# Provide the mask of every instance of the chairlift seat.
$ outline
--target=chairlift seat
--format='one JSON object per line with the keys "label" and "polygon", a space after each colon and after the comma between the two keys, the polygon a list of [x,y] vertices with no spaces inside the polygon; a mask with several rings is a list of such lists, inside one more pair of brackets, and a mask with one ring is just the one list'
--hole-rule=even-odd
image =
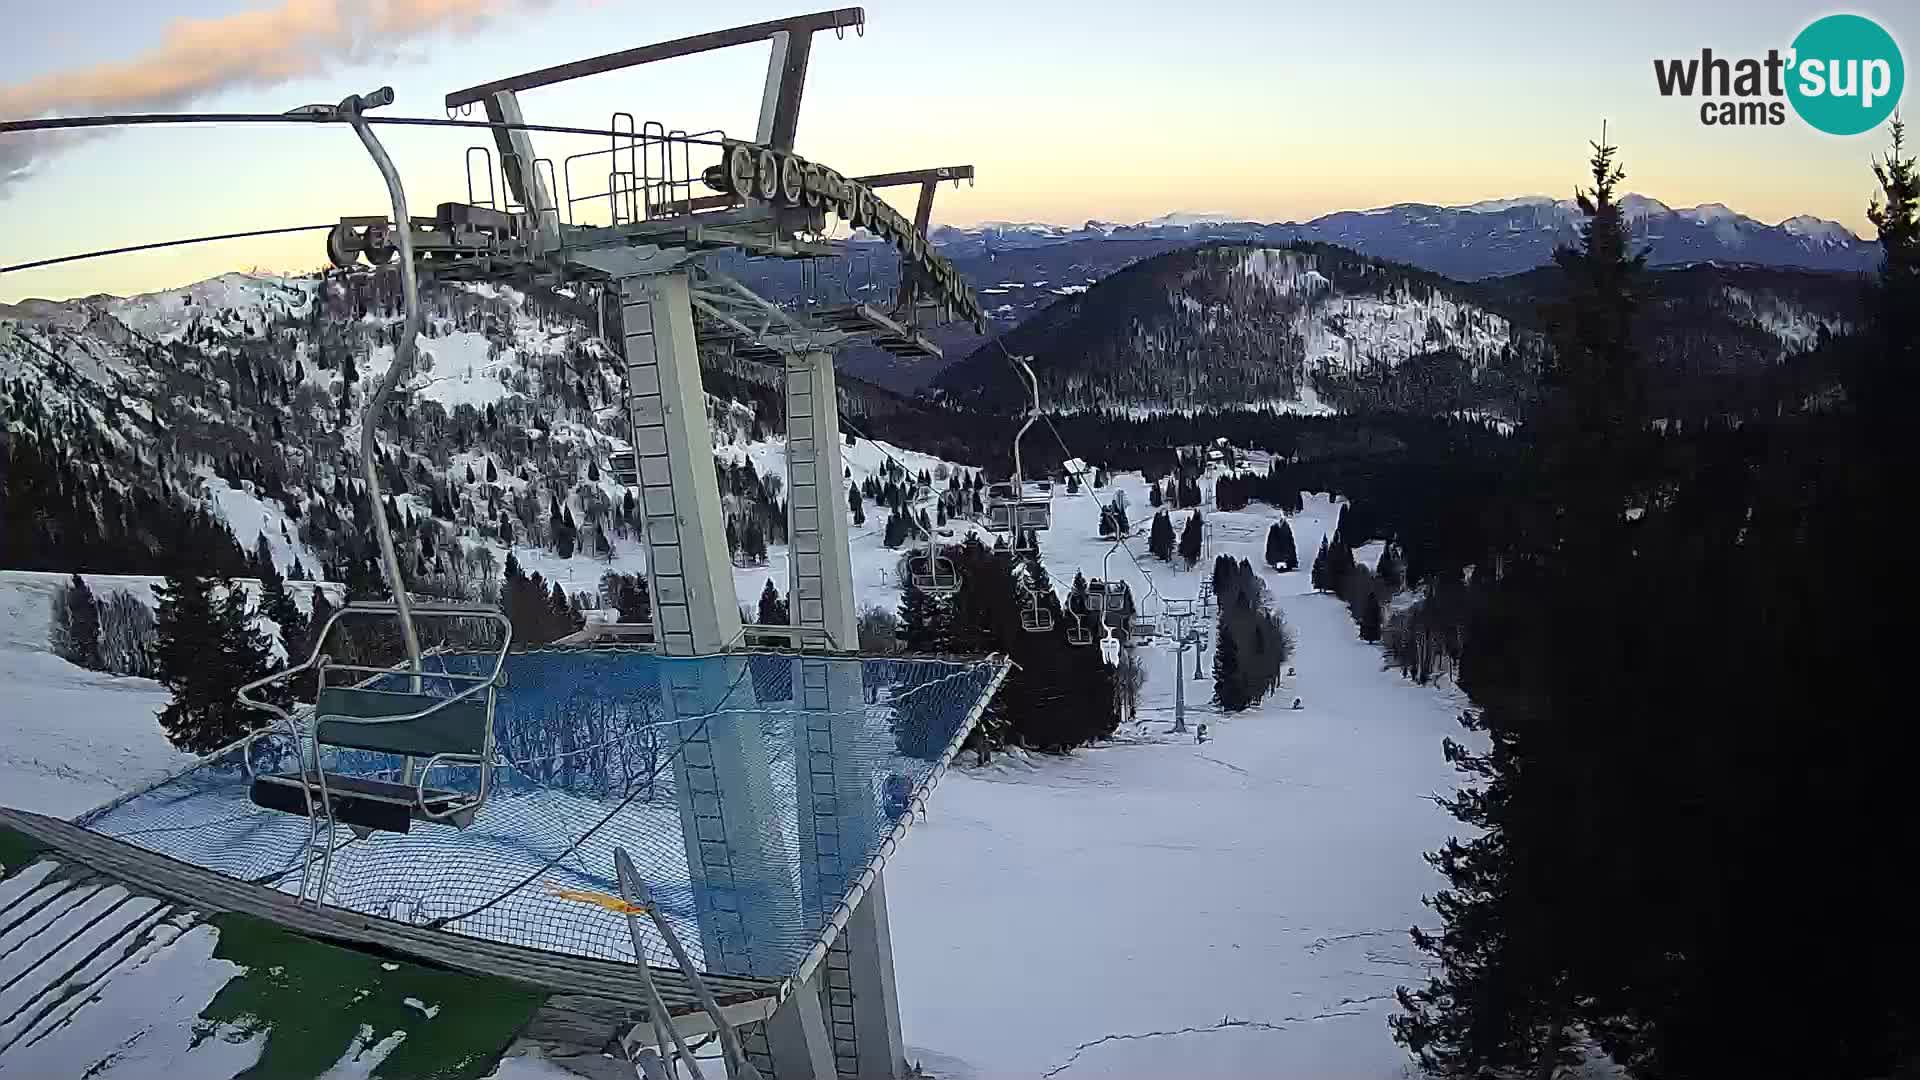
{"label": "chairlift seat", "polygon": [[949,594],[958,591],[960,584],[959,576],[951,560],[938,556],[930,558],[923,556],[909,560],[908,566],[912,584],[920,590],[937,595]]}
{"label": "chairlift seat", "polygon": [[[407,833],[413,820],[436,821],[465,828],[477,807],[469,805],[461,814],[462,804],[473,802],[470,794],[429,788],[418,791],[414,785],[329,772],[323,777],[333,817],[339,823],[378,831]],[[256,775],[250,787],[250,801],[263,808],[303,816],[309,814],[309,797],[318,798],[318,791],[298,770]]]}

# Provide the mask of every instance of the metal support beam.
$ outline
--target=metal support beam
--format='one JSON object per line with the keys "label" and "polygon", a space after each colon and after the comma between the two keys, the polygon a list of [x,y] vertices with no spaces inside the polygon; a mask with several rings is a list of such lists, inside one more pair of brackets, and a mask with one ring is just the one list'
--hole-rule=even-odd
{"label": "metal support beam", "polygon": [[[511,195],[532,217],[535,230],[531,245],[533,254],[537,256],[551,250],[557,240],[558,223],[553,194],[539,174],[529,132],[520,128],[494,128],[493,133],[500,156],[500,165]],[[491,123],[520,125],[525,123],[516,95],[509,90],[488,95],[485,101],[485,112]]]}
{"label": "metal support beam", "polygon": [[796,625],[824,627],[841,650],[854,648],[856,637],[848,531],[848,515],[833,357],[823,350],[790,355],[785,366],[785,396],[788,448],[790,606]]}
{"label": "metal support beam", "polygon": [[834,1080],[836,1071],[822,1003],[823,967],[797,989],[767,1021],[763,1029],[765,1046],[757,1054],[759,1064],[777,1080]]}
{"label": "metal support beam", "polygon": [[706,970],[726,974],[777,973],[782,966],[778,948],[760,932],[799,905],[789,860],[754,815],[776,803],[768,745],[754,719],[755,696],[745,657],[721,656],[739,635],[740,625],[716,482],[687,273],[675,270],[620,280],[628,401],[647,548],[647,566],[658,652],[682,659],[663,668],[663,704],[670,721],[681,721],[681,751],[673,756],[674,785]]}
{"label": "metal support beam", "polygon": [[[865,717],[861,665],[840,658],[795,660],[796,744],[803,766],[796,769],[804,903],[810,913],[827,914],[859,867],[852,863],[892,827],[861,766],[855,737]],[[823,627],[844,650],[857,642],[848,535],[848,514],[832,354],[816,350],[789,355],[785,365],[789,476],[790,603],[796,625]],[[883,888],[877,878],[809,984],[787,1000],[781,1011],[823,1009],[835,1076],[863,1080],[892,1080],[904,1074],[905,1062]],[[767,1028],[777,1053],[780,1034],[800,1032],[797,1020]]]}
{"label": "metal support beam", "polygon": [[813,34],[783,30],[772,35],[772,44],[756,138],[756,142],[782,152],[790,152],[793,148]]}
{"label": "metal support beam", "polygon": [[648,552],[647,569],[660,652],[672,656],[707,655],[724,651],[738,636],[740,625],[713,463],[704,389],[700,375],[688,277],[683,271],[623,279],[621,286],[628,400]]}
{"label": "metal support beam", "polygon": [[[907,1074],[883,876],[877,877],[855,910],[840,938],[848,950],[852,1016],[857,1043],[859,1080],[895,1080]],[[832,979],[832,957],[827,968]],[[830,1008],[830,1015],[838,1022],[836,1012]]]}
{"label": "metal support beam", "polygon": [[748,25],[676,39],[555,66],[449,93],[444,101],[448,109],[482,101],[501,91],[524,91],[590,75],[600,74],[634,66],[766,40],[781,32],[808,36],[819,31],[863,27],[866,17],[862,8],[845,8]]}

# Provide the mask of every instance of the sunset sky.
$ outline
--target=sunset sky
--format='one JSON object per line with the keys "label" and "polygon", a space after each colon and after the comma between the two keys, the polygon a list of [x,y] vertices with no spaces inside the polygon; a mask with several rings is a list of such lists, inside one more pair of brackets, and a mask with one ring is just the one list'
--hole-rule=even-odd
{"label": "sunset sky", "polygon": [[[1558,4],[1408,2],[977,0],[967,3],[868,2],[866,35],[816,39],[797,150],[848,174],[967,162],[979,167],[977,187],[940,193],[936,222],[1142,220],[1173,210],[1216,211],[1255,221],[1303,220],[1322,213],[1409,201],[1449,204],[1528,193],[1570,195],[1604,117],[1629,175],[1627,186],[1677,207],[1717,201],[1768,222],[1809,212],[1863,231],[1881,133],[1841,139],[1816,133],[1790,114],[1785,127],[1704,128],[1696,101],[1660,98],[1653,79],[1654,57],[1765,55],[1818,15],[1844,9],[1879,20],[1915,59],[1920,6],[1886,1],[1840,9],[1807,2]],[[8,62],[0,72],[0,119],[50,112],[275,111],[392,84],[396,115],[442,116],[441,99],[451,89],[603,52],[828,6],[823,0],[665,5],[634,0],[274,0],[32,1],[9,12]],[[388,209],[378,176],[348,128],[267,127],[124,130],[53,146],[0,135],[0,266],[75,251],[201,234],[316,222]],[[767,47],[754,45],[524,94],[529,121],[602,127],[615,109],[680,128],[752,136]],[[234,268],[311,269],[323,261],[319,233],[118,257],[0,276],[0,301],[170,287]],[[484,141],[483,131],[385,129],[417,214],[465,193],[461,148]],[[602,141],[549,135],[535,146],[557,160]]]}

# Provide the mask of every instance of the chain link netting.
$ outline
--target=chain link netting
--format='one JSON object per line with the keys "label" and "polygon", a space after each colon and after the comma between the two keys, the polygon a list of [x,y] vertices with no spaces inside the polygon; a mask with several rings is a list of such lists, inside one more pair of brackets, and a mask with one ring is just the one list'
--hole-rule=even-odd
{"label": "chain link netting", "polygon": [[[761,652],[683,659],[630,650],[544,649],[509,655],[494,715],[494,756],[485,803],[467,829],[415,819],[407,833],[375,832],[363,837],[335,824],[325,902],[357,912],[518,946],[631,962],[635,952],[623,918],[600,901],[618,897],[613,850],[624,846],[695,961],[707,972],[780,978],[792,974],[862,870],[946,764],[1003,673],[1004,660],[990,659],[868,658]],[[311,740],[276,732],[78,820],[93,831],[232,877],[298,894],[310,838],[306,818],[255,806],[248,795],[253,774],[297,773]],[[330,775],[399,781],[406,761],[388,754],[321,746],[320,759]],[[429,777],[432,788],[471,792],[479,785],[478,767],[442,767]],[[460,653],[432,656],[433,672],[485,673],[492,656]],[[420,692],[442,698],[468,685],[428,675]],[[408,691],[412,678],[386,675],[368,688]],[[647,962],[671,967],[664,943],[648,941]]]}

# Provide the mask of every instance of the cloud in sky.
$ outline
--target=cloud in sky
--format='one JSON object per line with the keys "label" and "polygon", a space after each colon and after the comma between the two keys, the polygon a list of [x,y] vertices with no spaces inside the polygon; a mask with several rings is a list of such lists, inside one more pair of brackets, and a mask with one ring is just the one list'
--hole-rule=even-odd
{"label": "cloud in sky", "polygon": [[[131,59],[49,74],[17,85],[0,86],[0,118],[19,119],[61,115],[172,110],[227,89],[267,87],[324,73],[337,67],[391,57],[410,39],[441,32],[469,35],[508,9],[529,6],[541,0],[284,0],[279,6],[216,18],[174,20],[157,46]],[[11,184],[28,176],[38,162],[81,138],[68,132],[0,136],[0,198]]]}

